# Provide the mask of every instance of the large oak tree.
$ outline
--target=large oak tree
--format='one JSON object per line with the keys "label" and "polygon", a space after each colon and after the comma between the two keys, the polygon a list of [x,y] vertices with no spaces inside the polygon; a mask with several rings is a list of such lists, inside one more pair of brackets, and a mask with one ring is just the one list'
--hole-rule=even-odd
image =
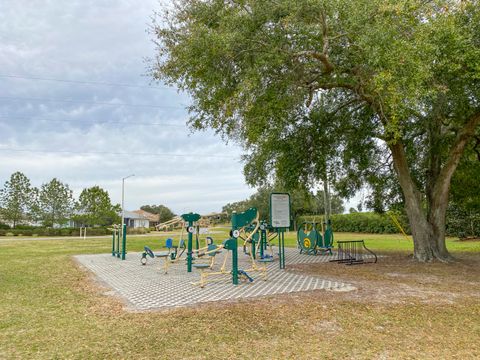
{"label": "large oak tree", "polygon": [[153,27],[159,50],[151,68],[153,78],[175,85],[189,93],[193,100],[190,124],[197,129],[214,128],[227,139],[234,139],[245,147],[245,174],[250,183],[260,185],[276,177],[288,185],[314,183],[327,177],[341,190],[352,193],[366,182],[376,185],[393,173],[400,188],[414,239],[414,257],[421,261],[451,259],[445,244],[445,217],[451,180],[466,146],[476,134],[480,120],[480,1],[440,0],[302,0],[177,0],[173,8],[158,14]]}

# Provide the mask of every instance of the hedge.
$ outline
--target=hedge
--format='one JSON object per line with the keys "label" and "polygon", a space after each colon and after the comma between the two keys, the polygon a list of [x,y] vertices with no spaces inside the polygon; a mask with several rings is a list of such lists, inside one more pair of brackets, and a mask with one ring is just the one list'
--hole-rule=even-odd
{"label": "hedge", "polygon": [[130,235],[139,234],[145,234],[150,233],[150,229],[148,228],[127,228],[127,234],[132,234]]}
{"label": "hedge", "polygon": [[6,224],[2,223],[0,223],[0,230],[6,230],[10,229],[10,226]]}
{"label": "hedge", "polygon": [[[61,228],[57,229],[49,228],[42,228],[30,227],[24,226],[26,227],[18,227],[14,229],[4,229],[0,228],[0,236],[45,236],[49,237],[54,236],[79,236],[80,232],[79,228]],[[87,228],[87,236],[95,236],[110,235],[113,233],[107,228],[100,227],[102,228]],[[150,230],[145,228],[127,228],[127,234],[145,234],[150,232]]]}
{"label": "hedge", "polygon": [[[333,230],[339,232],[373,233],[380,233],[387,234],[400,233],[400,231],[393,222],[389,215],[370,212],[366,213],[360,211],[359,213],[341,214],[336,214],[331,216]],[[297,219],[297,224],[300,225],[305,221],[313,221],[320,222],[324,217],[316,215],[318,216],[302,216]],[[407,234],[410,234],[410,229],[405,215],[397,215],[396,216],[402,227]]]}
{"label": "hedge", "polygon": [[[45,236],[49,237],[54,236],[79,236],[79,228],[62,228],[58,229],[48,228],[29,228],[25,229],[19,228],[13,229],[0,229],[0,236],[19,236],[17,237],[26,236]],[[108,235],[112,233],[106,228],[87,228],[87,236],[95,236]]]}

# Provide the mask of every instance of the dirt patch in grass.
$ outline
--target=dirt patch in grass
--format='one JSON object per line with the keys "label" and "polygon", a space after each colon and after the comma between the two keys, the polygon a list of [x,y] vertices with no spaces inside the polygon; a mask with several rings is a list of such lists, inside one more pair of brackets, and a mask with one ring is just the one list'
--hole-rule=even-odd
{"label": "dirt patch in grass", "polygon": [[388,256],[380,257],[377,264],[369,264],[349,266],[341,264],[330,263],[302,264],[290,266],[291,271],[311,274],[349,283],[356,287],[357,291],[338,295],[345,299],[370,303],[407,303],[413,300],[428,303],[451,304],[466,298],[480,298],[480,259],[479,255],[465,254],[457,255],[456,262],[447,264],[443,263],[421,264],[412,260],[410,256],[400,253],[389,253]]}

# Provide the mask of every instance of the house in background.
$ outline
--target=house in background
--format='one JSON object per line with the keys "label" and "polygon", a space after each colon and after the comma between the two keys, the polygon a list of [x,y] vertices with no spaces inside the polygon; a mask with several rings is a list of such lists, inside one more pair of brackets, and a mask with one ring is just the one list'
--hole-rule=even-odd
{"label": "house in background", "polygon": [[125,211],[124,214],[125,224],[130,228],[148,228],[150,227],[150,223],[149,219],[145,216],[134,211]]}
{"label": "house in background", "polygon": [[149,225],[150,227],[154,227],[159,224],[159,216],[158,214],[154,214],[143,210],[135,210],[133,212],[144,217],[145,218],[149,220]]}

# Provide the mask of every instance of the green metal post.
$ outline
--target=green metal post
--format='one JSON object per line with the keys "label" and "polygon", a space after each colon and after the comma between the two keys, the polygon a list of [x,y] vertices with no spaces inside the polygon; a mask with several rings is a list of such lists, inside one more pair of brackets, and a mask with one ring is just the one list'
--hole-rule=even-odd
{"label": "green metal post", "polygon": [[[193,235],[189,230],[188,235],[188,242],[187,261],[187,272],[192,272],[192,250],[193,246],[192,242],[193,238]],[[190,221],[189,220],[188,224],[189,229],[191,227],[193,223]]]}
{"label": "green metal post", "polygon": [[232,254],[232,281],[234,285],[238,285],[238,239],[234,237],[234,245],[232,249],[231,248]]}
{"label": "green metal post", "polygon": [[198,225],[194,228],[196,228],[196,250],[199,250],[200,246],[199,245],[199,227]]}
{"label": "green metal post", "polygon": [[[232,236],[227,242],[228,246],[227,250],[232,251],[232,280],[233,284],[238,285],[238,240],[236,236],[235,237],[235,232],[239,229],[252,223],[257,215],[257,208],[251,208],[246,211],[242,213],[233,213],[231,221],[232,223]],[[252,241],[253,243],[253,236]]]}
{"label": "green metal post", "polygon": [[117,234],[116,251],[115,250],[116,256],[116,257],[120,258],[120,231],[118,228],[116,232]]}
{"label": "green metal post", "polygon": [[285,255],[284,236],[284,230],[283,228],[279,228],[277,229],[279,241],[279,263],[280,269],[285,269]]}
{"label": "green metal post", "polygon": [[[192,250],[193,235],[193,231],[188,231],[187,255],[187,270],[188,272],[192,272],[192,254],[193,254]],[[180,216],[188,223],[188,229],[190,230],[195,222],[199,220],[201,216],[199,214],[193,213],[187,213],[189,214],[184,214]]]}
{"label": "green metal post", "polygon": [[256,259],[256,247],[255,243],[256,243],[254,238],[252,236],[251,243],[251,251],[253,259]]}
{"label": "green metal post", "polygon": [[112,235],[112,256],[115,256],[115,230],[113,230]]}
{"label": "green metal post", "polygon": [[126,256],[126,239],[127,231],[126,224],[123,224],[122,239],[122,248],[121,259],[124,260],[125,260]]}
{"label": "green metal post", "polygon": [[267,233],[266,235],[267,230],[264,228],[261,229],[260,244],[260,258],[263,259],[264,257],[264,252],[266,244],[266,239]]}

